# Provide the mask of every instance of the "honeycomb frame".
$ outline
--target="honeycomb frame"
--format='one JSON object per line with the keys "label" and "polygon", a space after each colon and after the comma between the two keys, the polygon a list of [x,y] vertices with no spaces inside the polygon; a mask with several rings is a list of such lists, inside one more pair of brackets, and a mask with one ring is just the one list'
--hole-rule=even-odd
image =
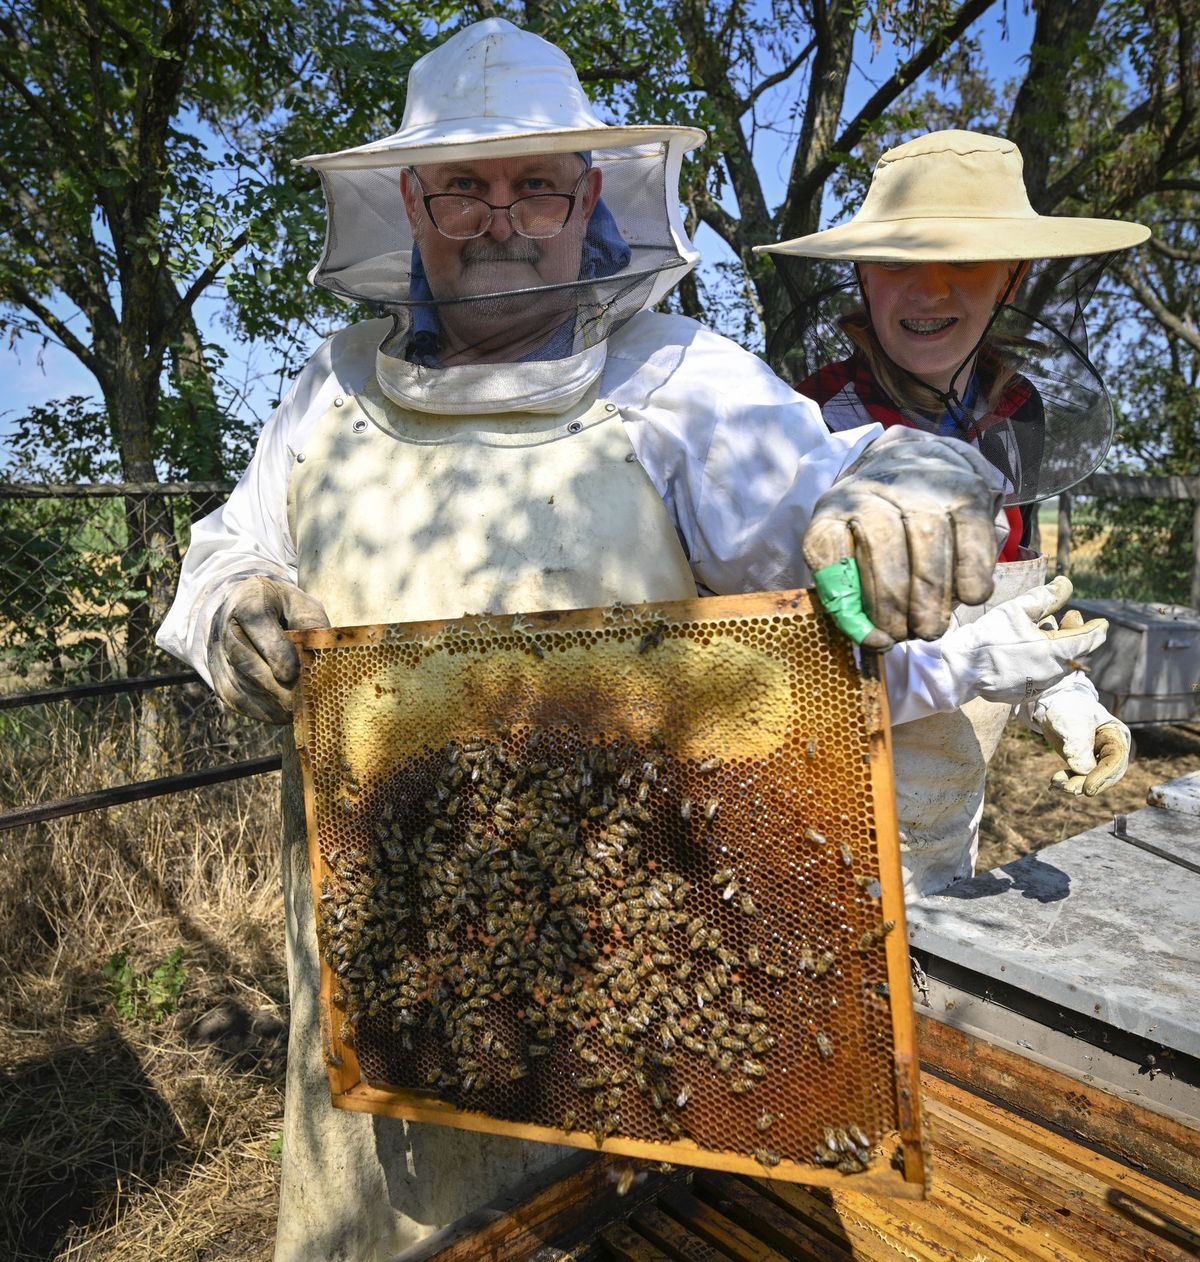
{"label": "honeycomb frame", "polygon": [[294,729],[302,770],[321,963],[320,1024],[335,1107],[783,1180],[919,1198],[926,1176],[885,687],[802,590],[571,611],[293,632],[302,659]]}

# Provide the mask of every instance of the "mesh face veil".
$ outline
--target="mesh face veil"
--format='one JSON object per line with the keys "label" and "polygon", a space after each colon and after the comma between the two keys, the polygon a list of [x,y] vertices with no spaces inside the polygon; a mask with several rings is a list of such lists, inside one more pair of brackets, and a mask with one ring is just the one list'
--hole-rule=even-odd
{"label": "mesh face veil", "polygon": [[1089,359],[1082,312],[1107,258],[1059,259],[1036,262],[1005,306],[997,308],[977,347],[967,357],[949,398],[940,395],[888,358],[872,329],[854,266],[775,255],[774,261],[792,298],[792,310],[772,342],[772,353],[786,362],[785,376],[801,391],[822,399],[822,413],[832,429],[852,428],[875,420],[895,421],[972,442],[1004,476],[1008,504],[1031,504],[1067,490],[1092,473],[1108,452],[1114,424],[1111,403],[1100,376]]}
{"label": "mesh face veil", "polygon": [[329,214],[325,252],[311,279],[333,293],[393,317],[394,329],[383,348],[385,355],[428,371],[470,364],[524,364],[565,360],[595,349],[630,317],[662,298],[697,260],[682,224],[676,190],[683,153],[704,138],[702,132],[676,127],[608,127],[595,115],[568,60],[557,48],[503,20],[491,19],[467,28],[415,64],[410,75],[404,123],[394,136],[351,150],[303,159],[320,173]]}

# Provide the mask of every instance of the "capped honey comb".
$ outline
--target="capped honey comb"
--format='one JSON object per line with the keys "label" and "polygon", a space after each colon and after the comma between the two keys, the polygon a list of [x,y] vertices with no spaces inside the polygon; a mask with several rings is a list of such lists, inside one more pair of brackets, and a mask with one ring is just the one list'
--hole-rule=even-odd
{"label": "capped honey comb", "polygon": [[849,645],[799,591],[543,614],[294,633],[303,658],[296,726],[304,777],[322,973],[323,1025],[334,1101],[341,1107],[714,1168],[919,1196],[924,1174],[892,780],[882,683],[861,673]]}

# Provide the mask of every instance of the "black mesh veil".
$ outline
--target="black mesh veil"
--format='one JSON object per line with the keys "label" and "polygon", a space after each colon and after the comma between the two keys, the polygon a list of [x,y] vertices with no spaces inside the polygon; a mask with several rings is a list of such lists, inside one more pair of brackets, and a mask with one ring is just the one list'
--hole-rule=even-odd
{"label": "black mesh veil", "polygon": [[[790,309],[769,342],[770,357],[796,388],[817,395],[841,383],[840,406],[825,404],[826,420],[835,429],[883,418],[878,412],[898,412],[909,425],[970,440],[1005,476],[1009,504],[1031,504],[1069,489],[1096,469],[1110,448],[1113,425],[1112,406],[1102,381],[1088,356],[1084,309],[1111,255],[1034,261],[1016,293],[996,314],[979,349],[973,381],[956,383],[965,402],[961,408],[915,406],[911,396],[899,399],[875,380],[861,345],[865,312],[854,265],[776,254],[771,255],[790,300]],[[896,367],[894,377],[903,383],[906,373]],[[822,371],[819,393],[813,377]]]}

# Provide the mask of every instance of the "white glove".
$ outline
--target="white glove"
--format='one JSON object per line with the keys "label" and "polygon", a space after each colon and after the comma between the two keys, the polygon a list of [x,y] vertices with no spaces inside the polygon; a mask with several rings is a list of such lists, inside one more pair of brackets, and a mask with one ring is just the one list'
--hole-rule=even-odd
{"label": "white glove", "polygon": [[322,605],[292,584],[263,576],[252,576],[236,583],[222,604],[210,628],[207,661],[215,692],[226,705],[245,715],[273,723],[290,722],[294,688],[299,676],[299,658],[296,648],[284,634],[285,629],[303,630],[330,626]]}
{"label": "white glove", "polygon": [[906,638],[934,639],[946,632],[954,604],[978,605],[991,596],[997,551],[1007,531],[997,471],[969,444],[896,425],[870,444],[842,478],[817,500],[803,544],[804,559],[814,574],[848,557],[857,561],[863,606],[875,629],[842,627],[866,648],[878,651]]}
{"label": "white glove", "polygon": [[937,643],[958,705],[976,695],[991,701],[1013,704],[1033,700],[1077,668],[1078,660],[1104,643],[1108,627],[1107,620],[1073,621],[1057,628],[1051,616],[1072,596],[1072,582],[1062,575],[1050,582],[996,606],[974,622],[950,630]]}
{"label": "white glove", "polygon": [[1056,788],[1075,795],[1095,796],[1119,781],[1128,767],[1132,737],[1127,726],[1107,711],[1099,701],[1094,686],[1077,671],[1047,690],[1038,698],[1022,709],[1029,725],[1043,736],[1067,764],[1069,770],[1060,770],[1052,777],[1051,784]]}

